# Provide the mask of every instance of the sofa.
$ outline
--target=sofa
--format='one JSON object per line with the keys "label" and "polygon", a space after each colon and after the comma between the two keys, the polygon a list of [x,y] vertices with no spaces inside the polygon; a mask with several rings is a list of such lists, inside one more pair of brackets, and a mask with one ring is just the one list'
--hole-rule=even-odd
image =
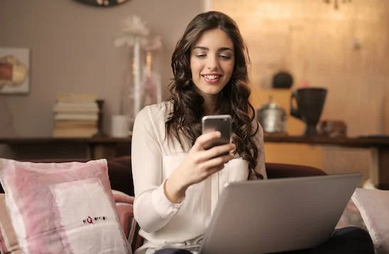
{"label": "sofa", "polygon": [[[119,223],[124,232],[124,236],[130,247],[133,250],[137,249],[142,243],[142,239],[138,234],[139,227],[133,219],[132,207],[133,201],[134,191],[130,155],[117,158],[106,160],[110,189],[113,193],[113,199],[116,205]],[[292,177],[305,177],[321,175],[327,175],[323,170],[313,167],[300,165],[296,165],[276,163],[266,163],[267,174],[269,179]],[[87,163],[87,160],[83,159],[75,160],[51,160],[30,160],[29,162],[41,163],[49,165],[55,164],[59,164],[76,162]],[[4,236],[0,244],[4,246]],[[4,191],[1,187],[0,192],[4,193]],[[16,252],[8,252],[11,253],[18,253]]]}
{"label": "sofa", "polygon": [[[386,225],[389,220],[389,191],[361,188],[357,189],[345,210],[337,226],[338,227],[343,227],[351,225],[362,227],[368,230],[373,239],[377,254],[389,253],[389,229]],[[138,234],[139,226],[133,219],[133,212],[132,207],[134,199],[134,191],[130,156],[123,156],[121,157],[105,160],[107,181],[109,191],[117,211],[117,216],[118,224],[123,232],[125,243],[129,246],[128,251],[123,253],[130,253],[142,244],[142,239]],[[323,175],[327,175],[323,170],[313,167],[308,166],[266,162],[267,174],[269,179],[292,177],[305,177]],[[17,254],[22,252],[14,251],[18,248],[16,239],[12,244],[8,231],[13,229],[9,220],[4,214],[9,214],[4,208],[4,193],[3,186],[0,184],[0,202],[0,246],[3,254]],[[29,160],[29,162],[33,162],[45,165],[57,164],[78,162],[85,163],[90,163],[85,159],[59,159],[55,160],[51,159],[45,160]],[[2,164],[0,158],[0,179],[4,182],[4,175],[2,171]],[[38,198],[39,202],[45,204],[50,202]],[[76,174],[84,175],[84,168]],[[8,228],[4,222],[4,219],[8,219]],[[5,251],[7,243],[9,252]],[[83,253],[98,253],[96,252],[80,252]],[[97,208],[100,210],[100,203]],[[38,181],[38,185],[42,184]],[[102,219],[98,217],[94,219]]]}
{"label": "sofa", "polygon": [[[360,188],[357,189],[352,198],[347,205],[336,227],[356,226],[366,229],[372,237],[377,254],[389,254],[389,229],[386,223],[380,223],[383,221],[389,221],[389,191]],[[108,172],[112,188],[125,193],[130,196],[134,196],[131,162],[129,156],[122,156],[108,161],[109,170]],[[266,169],[268,178],[271,179],[295,177],[306,177],[327,175],[326,172],[318,168],[310,166],[281,163],[276,163],[266,162]],[[138,235],[139,227],[137,223],[132,218],[128,218],[129,227],[127,236],[133,251],[142,245],[142,238]]]}
{"label": "sofa", "polygon": [[[122,192],[128,194],[126,195],[134,196],[134,190],[132,174],[131,161],[130,156],[123,156],[107,160],[108,168],[108,175],[110,180],[111,188]],[[273,163],[267,162],[266,165],[267,174],[269,179],[292,177],[303,177],[321,175],[326,175],[326,173],[321,169],[309,166],[280,163]],[[76,161],[83,162],[87,161],[84,159],[49,159],[45,160],[28,160],[32,162],[54,163]],[[0,186],[0,193],[4,193],[2,186]]]}
{"label": "sofa", "polygon": [[[142,239],[138,234],[139,227],[133,219],[133,213],[132,208],[134,193],[134,188],[132,176],[131,161],[130,155],[106,160],[107,173],[109,181],[109,190],[112,191],[112,197],[118,217],[117,219],[124,234],[124,238],[132,250],[137,249],[142,243]],[[267,173],[270,179],[274,178],[325,175],[325,172],[317,168],[306,166],[275,163],[266,163]],[[3,197],[3,212],[0,208],[0,222],[2,233],[0,236],[0,246],[4,253],[20,253],[14,250],[19,250],[17,237],[15,237],[16,233],[14,233],[9,236],[7,231],[15,231],[9,218],[5,218],[9,221],[4,222],[4,214],[10,215],[4,208],[4,191],[3,186],[0,186],[0,197]],[[21,167],[22,163],[26,163],[42,164],[50,170],[56,165],[55,167],[59,166],[59,171],[63,170],[62,166],[78,162],[82,164],[88,163],[87,159],[48,159],[44,160],[31,160],[24,162],[12,161],[15,165],[11,163],[11,167]],[[78,174],[86,172],[86,169],[81,169],[74,177],[78,180]],[[22,177],[20,181],[25,181],[29,176],[27,175]],[[67,175],[65,175],[64,181],[67,182]],[[53,174],[55,174],[57,170],[52,170]],[[19,166],[14,166],[18,163],[21,163]],[[91,173],[93,177],[97,173]],[[54,175],[53,179],[59,177]],[[19,172],[24,170],[22,167]],[[41,185],[37,182],[36,186]],[[4,182],[4,176],[1,176]],[[34,192],[37,188],[32,189]],[[8,227],[4,226],[8,223]],[[64,178],[64,175],[59,176]],[[25,188],[23,186],[18,188]],[[49,199],[51,197],[46,195]],[[47,202],[40,202],[45,204]]]}

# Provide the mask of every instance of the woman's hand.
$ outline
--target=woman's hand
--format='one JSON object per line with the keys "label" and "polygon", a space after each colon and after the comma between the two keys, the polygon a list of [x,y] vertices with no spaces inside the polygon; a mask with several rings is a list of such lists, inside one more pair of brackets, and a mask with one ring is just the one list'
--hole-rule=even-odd
{"label": "woman's hand", "polygon": [[164,186],[166,195],[169,200],[174,203],[180,203],[185,196],[185,192],[188,187],[204,180],[213,174],[224,168],[224,164],[231,160],[234,157],[231,151],[235,150],[235,145],[231,143],[224,145],[216,146],[207,150],[204,148],[206,144],[215,139],[220,138],[221,133],[217,131],[213,131],[202,135],[198,137],[195,143],[188,153],[188,155],[182,164],[172,174],[166,181]]}

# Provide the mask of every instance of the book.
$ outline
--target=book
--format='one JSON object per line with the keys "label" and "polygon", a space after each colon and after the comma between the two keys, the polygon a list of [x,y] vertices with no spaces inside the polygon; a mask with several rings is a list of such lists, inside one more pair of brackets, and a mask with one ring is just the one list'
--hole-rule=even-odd
{"label": "book", "polygon": [[57,101],[54,106],[54,107],[63,108],[97,108],[98,110],[98,106],[97,102],[65,102]]}
{"label": "book", "polygon": [[95,134],[98,133],[98,129],[96,128],[74,128],[64,129],[54,128],[53,131],[53,137],[91,137]]}
{"label": "book", "polygon": [[83,103],[73,103],[63,102],[59,102],[54,105],[53,110],[54,113],[98,113],[99,109],[97,103],[93,102]]}
{"label": "book", "polygon": [[54,115],[54,119],[55,121],[60,120],[80,120],[82,121],[87,120],[91,120],[98,121],[98,113],[58,113]]}
{"label": "book", "polygon": [[99,132],[98,131],[99,107],[96,94],[88,94],[68,93],[58,95],[55,103],[53,107],[54,117],[53,137],[90,137]]}
{"label": "book", "polygon": [[97,128],[98,126],[97,121],[93,120],[75,120],[77,121],[71,120],[56,120],[58,121],[54,121],[54,128],[59,129],[63,129],[82,128]]}
{"label": "book", "polygon": [[57,102],[96,102],[97,98],[98,100],[97,94],[87,93],[65,93],[57,95]]}

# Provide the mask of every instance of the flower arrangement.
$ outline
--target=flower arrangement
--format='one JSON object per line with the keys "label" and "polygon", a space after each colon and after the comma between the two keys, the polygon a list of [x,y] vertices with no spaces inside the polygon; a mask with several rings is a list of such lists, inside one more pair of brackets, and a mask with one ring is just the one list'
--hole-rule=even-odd
{"label": "flower arrangement", "polygon": [[114,42],[115,47],[120,47],[125,45],[130,47],[135,45],[139,40],[143,45],[147,43],[147,38],[149,35],[149,29],[147,28],[145,23],[137,16],[130,16],[126,18],[122,22],[121,26],[122,26],[121,32],[118,36]]}
{"label": "flower arrangement", "polygon": [[[143,106],[161,101],[161,88],[159,71],[155,66],[157,61],[158,50],[162,48],[162,43],[161,36],[151,36],[150,31],[140,17],[136,16],[129,16],[122,21],[120,34],[115,38],[114,45],[117,47],[125,46],[130,49],[131,56],[126,73],[126,77],[129,77],[130,82],[126,81],[128,87],[130,103],[132,107],[130,114],[130,119],[133,119]],[[122,102],[120,111],[123,111],[125,104]]]}

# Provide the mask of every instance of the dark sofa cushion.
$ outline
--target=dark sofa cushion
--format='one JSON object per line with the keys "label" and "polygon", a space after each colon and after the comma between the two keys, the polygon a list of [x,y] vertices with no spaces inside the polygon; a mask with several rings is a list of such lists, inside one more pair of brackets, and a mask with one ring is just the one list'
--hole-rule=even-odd
{"label": "dark sofa cushion", "polygon": [[273,163],[267,162],[266,165],[266,169],[267,175],[269,179],[281,178],[294,177],[302,177],[315,176],[326,175],[326,172],[318,168],[310,166],[302,165],[287,164],[281,163]]}
{"label": "dark sofa cushion", "polygon": [[131,167],[130,156],[122,156],[124,157],[120,157],[110,160],[108,160],[108,173],[111,185],[111,188],[115,190],[121,191],[131,196],[134,196],[134,189],[132,173]]}

